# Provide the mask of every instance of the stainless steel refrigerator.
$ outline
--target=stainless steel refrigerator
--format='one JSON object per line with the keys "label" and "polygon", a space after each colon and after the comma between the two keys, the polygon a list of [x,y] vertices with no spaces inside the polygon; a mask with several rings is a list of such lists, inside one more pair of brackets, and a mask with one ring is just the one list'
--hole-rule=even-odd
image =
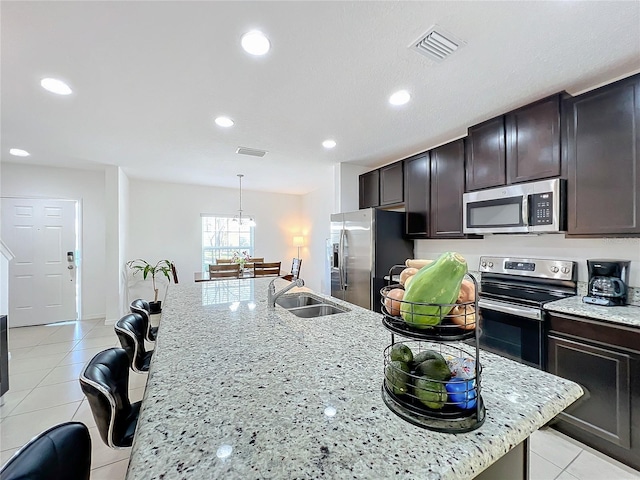
{"label": "stainless steel refrigerator", "polygon": [[380,295],[379,291],[386,283],[384,279],[392,266],[404,263],[407,258],[413,258],[413,241],[403,238],[405,213],[370,208],[352,212],[331,215],[331,257],[330,261],[331,295],[342,300],[376,311],[381,311]]}

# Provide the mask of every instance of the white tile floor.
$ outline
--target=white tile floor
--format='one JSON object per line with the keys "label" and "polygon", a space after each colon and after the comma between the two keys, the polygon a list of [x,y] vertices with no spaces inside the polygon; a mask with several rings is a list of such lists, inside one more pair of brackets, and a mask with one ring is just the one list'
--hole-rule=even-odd
{"label": "white tile floor", "polygon": [[[42,431],[58,423],[74,420],[87,424],[92,438],[92,465],[91,480],[120,480],[125,478],[130,449],[114,450],[106,447],[100,438],[91,411],[78,382],[79,373],[87,362],[98,352],[110,347],[120,346],[112,326],[106,326],[99,320],[9,329],[9,350],[10,354],[9,373],[10,390],[2,397],[0,409],[0,465],[5,463],[21,446]],[[130,372],[129,394],[132,402],[142,399],[147,375]]]}
{"label": "white tile floor", "polygon": [[[85,321],[13,329],[9,329],[10,373],[10,390],[3,397],[4,403],[0,408],[0,465],[4,462],[27,441],[44,430],[58,423],[73,420],[85,423],[89,428],[92,438],[92,480],[121,480],[125,477],[130,449],[113,450],[105,446],[100,438],[88,404],[79,387],[78,376],[85,363],[98,352],[113,346],[120,346],[112,326],[105,326],[102,321]],[[534,433],[531,438],[531,480],[607,480],[640,479],[640,473],[552,429],[547,428]],[[147,376],[130,372],[130,398],[132,402],[142,399]]]}

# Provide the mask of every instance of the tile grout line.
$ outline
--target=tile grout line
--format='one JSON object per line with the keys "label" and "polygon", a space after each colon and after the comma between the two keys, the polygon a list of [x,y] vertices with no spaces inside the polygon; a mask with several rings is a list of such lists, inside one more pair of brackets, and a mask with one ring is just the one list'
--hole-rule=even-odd
{"label": "tile grout line", "polygon": [[[567,471],[566,470],[580,457],[585,450],[584,449],[580,449],[582,450],[576,456],[561,472],[558,476],[562,475],[565,471],[567,472],[566,473],[573,476],[570,472]],[[557,476],[556,479],[558,478]]]}

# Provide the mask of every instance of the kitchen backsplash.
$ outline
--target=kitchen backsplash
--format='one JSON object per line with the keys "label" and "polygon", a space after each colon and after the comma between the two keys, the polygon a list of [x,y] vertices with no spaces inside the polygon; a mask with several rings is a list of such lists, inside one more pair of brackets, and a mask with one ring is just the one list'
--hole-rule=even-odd
{"label": "kitchen backsplash", "polygon": [[[640,288],[632,287],[628,287],[627,298],[627,304],[633,305],[640,306]],[[588,286],[588,282],[578,282],[578,296],[583,296],[587,295]]]}
{"label": "kitchen backsplash", "polygon": [[[629,305],[640,306],[640,288],[633,287],[629,287],[628,291],[627,302]],[[577,284],[577,296],[583,296],[587,295],[587,291],[588,283],[579,281]],[[478,270],[469,269],[469,274],[473,276],[476,280],[478,284],[478,287],[480,287],[481,278],[482,274]]]}
{"label": "kitchen backsplash", "polygon": [[455,251],[461,253],[467,259],[469,270],[474,271],[478,269],[480,256],[509,256],[527,258],[538,258],[576,261],[578,266],[578,281],[586,283],[588,279],[586,259],[614,259],[631,260],[629,286],[634,287],[633,298],[637,299],[637,290],[640,290],[640,238],[565,238],[564,234],[533,235],[526,235],[488,235],[481,239],[443,240],[439,239],[419,240],[414,241],[414,257],[419,258],[434,258],[446,251]]}

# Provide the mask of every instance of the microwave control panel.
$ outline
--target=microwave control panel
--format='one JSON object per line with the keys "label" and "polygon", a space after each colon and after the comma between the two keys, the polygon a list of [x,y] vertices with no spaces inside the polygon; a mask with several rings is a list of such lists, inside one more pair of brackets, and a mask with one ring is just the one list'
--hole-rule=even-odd
{"label": "microwave control panel", "polygon": [[552,213],[553,199],[553,192],[546,192],[544,193],[539,193],[530,195],[529,203],[531,215],[530,216],[530,225],[549,225],[553,223]]}

